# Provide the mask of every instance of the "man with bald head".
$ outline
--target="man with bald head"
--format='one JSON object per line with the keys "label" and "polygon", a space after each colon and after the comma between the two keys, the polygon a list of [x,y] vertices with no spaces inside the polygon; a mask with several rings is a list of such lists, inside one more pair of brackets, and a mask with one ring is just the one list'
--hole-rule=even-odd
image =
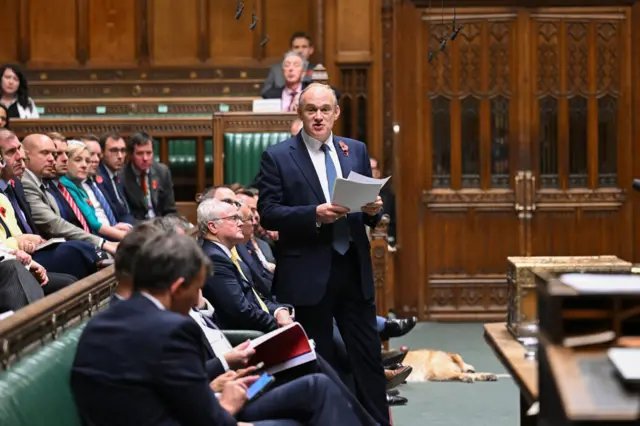
{"label": "man with bald head", "polygon": [[376,325],[375,295],[369,243],[364,226],[374,228],[382,216],[382,202],[380,197],[356,211],[331,203],[336,177],[347,177],[351,171],[370,177],[372,173],[365,143],[334,135],[331,130],[340,113],[335,92],[330,86],[315,83],[308,86],[301,94],[297,112],[304,128],[295,136],[268,148],[262,155],[259,184],[258,208],[263,227],[280,232],[276,256],[277,268],[273,285],[278,300],[293,305],[296,311],[296,320],[302,324],[310,338],[315,339],[317,351],[333,365],[339,367],[333,340],[333,321],[334,317],[348,350],[348,354],[360,401],[379,424],[386,426],[390,424],[386,393],[386,381],[382,364],[380,348],[381,344]]}
{"label": "man with bald head", "polygon": [[6,166],[0,175],[0,191],[9,201],[12,207],[13,217],[6,217],[5,221],[12,238],[19,244],[24,245],[24,241],[31,241],[34,245],[30,247],[18,247],[32,255],[33,259],[52,272],[69,274],[81,279],[95,272],[97,258],[95,249],[91,243],[83,241],[69,241],[59,244],[53,244],[40,250],[35,250],[36,246],[46,241],[41,235],[38,227],[33,218],[31,207],[27,201],[23,185],[21,181],[25,168],[25,154],[15,135],[11,132],[0,132],[0,150],[3,154]]}
{"label": "man with bald head", "polygon": [[33,134],[26,137],[23,142],[25,152],[29,160],[22,180],[27,200],[30,206],[35,224],[45,238],[53,238],[60,237],[69,240],[89,241],[95,247],[114,254],[117,247],[116,243],[106,241],[102,238],[86,232],[63,218],[54,193],[63,198],[69,205],[75,214],[81,214],[78,208],[72,208],[75,204],[65,188],[61,184],[57,186],[51,181],[57,177],[55,166],[55,155],[57,148],[52,139],[42,134]]}

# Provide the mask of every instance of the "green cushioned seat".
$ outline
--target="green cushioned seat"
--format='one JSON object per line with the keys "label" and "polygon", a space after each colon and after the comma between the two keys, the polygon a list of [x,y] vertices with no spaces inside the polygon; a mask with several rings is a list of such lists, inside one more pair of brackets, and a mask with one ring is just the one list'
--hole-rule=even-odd
{"label": "green cushioned seat", "polygon": [[[70,373],[79,339],[85,323],[67,331],[57,340],[50,342],[21,359],[8,370],[0,373],[0,425],[13,426],[82,426],[70,387]],[[249,339],[254,339],[264,333],[248,330],[225,330],[224,333],[233,347]]]}
{"label": "green cushioned seat", "polygon": [[13,426],[82,426],[70,388],[70,372],[75,355],[76,347],[84,325],[83,324],[64,333],[60,339],[48,343],[20,360],[7,371],[0,373],[0,425]]}
{"label": "green cushioned seat", "polygon": [[224,133],[224,184],[239,183],[246,186],[251,183],[259,171],[261,156],[264,150],[270,146],[290,138],[290,132],[267,132],[263,133]]}

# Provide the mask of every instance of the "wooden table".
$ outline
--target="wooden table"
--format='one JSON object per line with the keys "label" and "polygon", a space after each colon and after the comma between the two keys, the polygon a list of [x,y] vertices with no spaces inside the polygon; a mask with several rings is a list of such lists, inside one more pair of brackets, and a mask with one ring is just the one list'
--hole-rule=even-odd
{"label": "wooden table", "polygon": [[506,323],[492,323],[484,325],[484,338],[487,343],[512,377],[520,391],[520,423],[522,426],[529,425],[537,425],[537,416],[527,416],[526,413],[529,408],[534,402],[538,401],[538,362],[525,359],[525,349],[513,336],[506,328]]}
{"label": "wooden table", "polygon": [[539,350],[540,386],[541,390],[539,421],[543,424],[564,426],[581,424],[600,425],[638,425],[640,417],[640,394],[637,390],[625,388],[616,375],[614,368],[608,358],[606,348],[567,348],[550,344],[543,340]]}

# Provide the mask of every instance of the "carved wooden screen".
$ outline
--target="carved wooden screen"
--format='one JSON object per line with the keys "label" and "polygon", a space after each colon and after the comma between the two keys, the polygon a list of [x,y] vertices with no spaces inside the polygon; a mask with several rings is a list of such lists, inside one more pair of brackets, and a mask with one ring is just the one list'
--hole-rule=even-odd
{"label": "carved wooden screen", "polygon": [[474,318],[479,314],[494,318],[501,318],[508,294],[502,282],[506,257],[518,253],[520,244],[519,224],[514,209],[514,174],[518,167],[519,148],[517,136],[520,124],[517,116],[516,36],[516,14],[508,11],[488,14],[483,12],[463,11],[458,16],[464,27],[455,40],[449,40],[443,52],[438,51],[443,35],[451,33],[451,17],[443,23],[440,15],[424,15],[423,40],[427,40],[433,59],[429,63],[426,45],[423,53],[425,96],[424,138],[427,149],[426,187],[424,194],[425,251],[428,276],[428,289],[424,307],[431,319]]}
{"label": "carved wooden screen", "polygon": [[[624,189],[631,182],[631,138],[629,21],[627,8],[569,9],[478,9],[458,10],[458,17],[464,27],[455,40],[449,40],[443,53],[438,51],[443,35],[451,32],[451,15],[423,13],[421,79],[423,89],[421,134],[426,150],[426,167],[422,174],[423,187],[422,212],[424,259],[427,277],[424,304],[415,311],[432,319],[501,318],[507,303],[505,264],[507,256],[615,254],[623,258],[632,258],[631,216]],[[434,57],[430,63],[428,47]],[[408,303],[402,307],[413,310]]]}
{"label": "carved wooden screen", "polygon": [[523,185],[535,191],[531,196],[527,195],[525,209],[529,211],[531,237],[527,239],[527,254],[566,255],[616,254],[627,259],[631,257],[631,233],[625,189],[631,185],[631,132],[629,40],[628,10],[624,8],[611,9],[551,10],[531,14],[534,99],[532,123],[531,168],[533,172]]}

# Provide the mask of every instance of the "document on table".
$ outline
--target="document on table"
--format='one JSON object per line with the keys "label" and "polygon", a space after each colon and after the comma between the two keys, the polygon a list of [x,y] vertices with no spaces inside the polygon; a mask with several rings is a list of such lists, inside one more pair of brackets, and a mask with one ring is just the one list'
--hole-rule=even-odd
{"label": "document on table", "polygon": [[569,286],[582,293],[593,293],[597,294],[606,293],[626,293],[631,294],[640,293],[640,276],[636,275],[603,274],[572,273],[559,276],[561,282]]}
{"label": "document on table", "polygon": [[351,212],[360,212],[362,207],[370,203],[375,202],[380,191],[390,178],[392,176],[382,179],[377,179],[364,176],[355,172],[351,171],[347,178],[337,178],[335,182],[334,187],[332,203],[349,208]]}

